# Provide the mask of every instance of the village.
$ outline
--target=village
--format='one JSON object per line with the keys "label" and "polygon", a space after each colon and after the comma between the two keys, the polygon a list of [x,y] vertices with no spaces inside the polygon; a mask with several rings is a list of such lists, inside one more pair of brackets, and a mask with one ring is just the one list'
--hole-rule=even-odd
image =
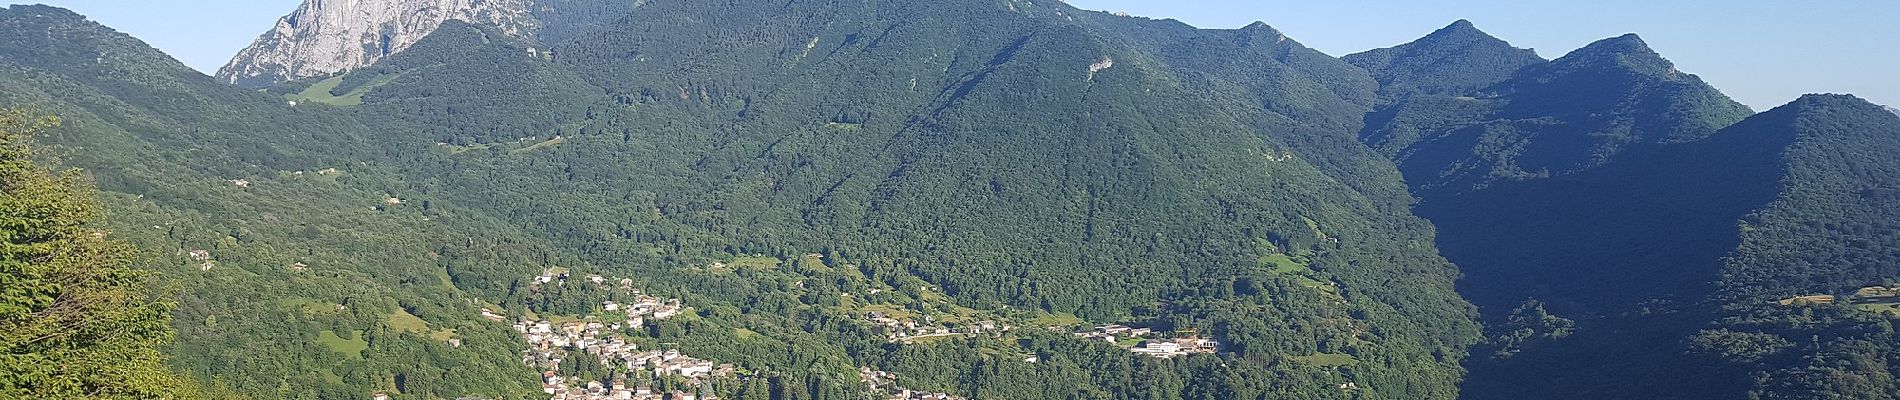
{"label": "village", "polygon": [[[648,323],[674,317],[685,310],[679,299],[662,299],[633,290],[630,278],[616,281],[619,288],[636,294],[635,300],[625,304],[608,301],[601,305],[601,310],[625,314],[625,322],[573,321],[559,323],[523,316],[513,324],[514,330],[523,336],[530,348],[522,356],[523,362],[542,370],[543,392],[552,396],[551,400],[717,400],[706,390],[660,392],[645,384],[628,385],[629,378],[644,380],[678,378],[684,387],[705,388],[709,378],[736,376],[736,367],[692,357],[672,349],[643,349],[614,333],[630,329],[637,329]],[[627,374],[610,380],[584,380],[578,377],[560,375],[559,367],[567,357],[591,357],[603,364],[624,368]],[[534,279],[537,284],[566,284],[568,273],[549,270]],[[482,317],[503,322],[507,317],[484,307]],[[604,285],[610,280],[598,275],[588,275],[586,280],[597,285]]]}
{"label": "village", "polygon": [[967,325],[953,327],[942,323],[934,317],[927,315],[921,317],[922,323],[916,318],[897,318],[885,313],[873,311],[865,313],[865,318],[883,327],[886,340],[895,343],[911,343],[924,339],[987,334],[1000,334],[1013,330],[1012,326],[989,320],[979,321]]}
{"label": "village", "polygon": [[[567,285],[569,281],[620,290],[633,296],[600,303],[598,310],[625,316],[625,318],[562,320],[526,315],[513,319],[512,328],[524,338],[530,349],[521,356],[523,362],[542,371],[543,391],[554,400],[689,400],[718,399],[708,391],[710,378],[738,376],[735,366],[693,357],[672,349],[642,348],[619,334],[688,312],[680,299],[663,299],[635,289],[632,279],[615,279],[598,275],[572,276],[564,269],[549,269],[532,279],[532,285]],[[1164,359],[1193,354],[1217,353],[1220,345],[1216,340],[1200,338],[1193,332],[1160,333],[1152,329],[1115,325],[1105,325],[1072,334],[1082,339],[1107,342],[1135,353]],[[884,338],[893,343],[911,343],[926,339],[984,335],[1002,335],[1015,328],[993,320],[961,322],[946,321],[931,315],[892,315],[897,312],[865,311],[862,317],[882,327]],[[962,399],[949,394],[920,391],[898,386],[896,374],[864,367],[859,370],[860,382],[873,392],[892,400],[941,400]],[[562,362],[570,357],[588,357],[627,372],[609,379],[586,379],[561,373]],[[701,388],[697,390],[657,390],[647,382],[665,379],[675,383],[671,388]],[[506,322],[511,318],[484,307],[480,316],[491,321]],[[1037,362],[1033,356],[1025,362]]]}
{"label": "village", "polygon": [[[1212,339],[1200,338],[1191,332],[1176,332],[1176,337],[1164,339],[1150,328],[1137,328],[1121,325],[1104,325],[1095,327],[1090,331],[1072,333],[1076,336],[1084,339],[1101,341],[1127,348],[1131,352],[1165,359],[1190,354],[1211,354],[1218,351],[1219,343]],[[1123,344],[1131,341],[1139,341],[1130,347]]]}
{"label": "village", "polygon": [[883,371],[874,370],[868,367],[864,367],[859,370],[860,382],[864,384],[874,393],[883,395],[890,400],[963,400],[964,398],[955,396],[945,393],[922,392],[898,386],[896,382],[898,376],[894,373]]}

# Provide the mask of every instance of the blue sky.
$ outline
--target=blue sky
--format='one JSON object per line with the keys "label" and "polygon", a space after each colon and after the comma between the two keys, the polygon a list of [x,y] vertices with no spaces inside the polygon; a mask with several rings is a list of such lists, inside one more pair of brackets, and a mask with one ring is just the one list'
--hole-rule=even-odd
{"label": "blue sky", "polygon": [[[1409,41],[1460,18],[1472,20],[1479,28],[1521,47],[1533,48],[1550,59],[1598,39],[1634,32],[1685,71],[1698,74],[1731,96],[1761,111],[1785,103],[1806,92],[1853,93],[1882,104],[1900,105],[1900,1],[1882,0],[1791,1],[1787,0],[1611,0],[1571,1],[1509,0],[1305,0],[1069,0],[1078,7],[1176,19],[1205,28],[1236,28],[1257,20],[1266,22],[1301,42],[1335,56]],[[295,6],[298,0],[43,0],[47,4],[66,7],[145,40],[202,71],[213,71]]]}

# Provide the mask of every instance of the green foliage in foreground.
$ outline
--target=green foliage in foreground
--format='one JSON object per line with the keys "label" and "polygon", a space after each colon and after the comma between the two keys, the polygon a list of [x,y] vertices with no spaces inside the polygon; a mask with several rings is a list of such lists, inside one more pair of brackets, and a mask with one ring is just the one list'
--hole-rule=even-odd
{"label": "green foliage in foreground", "polygon": [[98,223],[103,215],[84,176],[75,172],[53,173],[35,165],[27,142],[32,134],[55,125],[58,121],[15,110],[0,111],[0,398],[97,398],[122,399],[193,397],[188,382],[167,369],[159,347],[173,338],[169,325],[173,303],[153,300],[143,284],[145,275],[132,268],[132,248],[110,239]]}

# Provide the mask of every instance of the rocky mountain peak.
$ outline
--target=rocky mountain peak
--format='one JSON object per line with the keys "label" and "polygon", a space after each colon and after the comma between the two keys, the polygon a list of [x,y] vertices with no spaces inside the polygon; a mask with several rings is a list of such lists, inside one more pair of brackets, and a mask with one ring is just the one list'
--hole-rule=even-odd
{"label": "rocky mountain peak", "polygon": [[560,26],[549,31],[568,33],[584,30],[584,26],[620,17],[643,1],[639,0],[305,0],[296,10],[279,20],[276,26],[239,53],[216,74],[219,79],[245,87],[260,87],[286,81],[334,74],[369,65],[409,47],[449,20],[459,20],[492,27],[506,35],[532,40],[543,27]]}

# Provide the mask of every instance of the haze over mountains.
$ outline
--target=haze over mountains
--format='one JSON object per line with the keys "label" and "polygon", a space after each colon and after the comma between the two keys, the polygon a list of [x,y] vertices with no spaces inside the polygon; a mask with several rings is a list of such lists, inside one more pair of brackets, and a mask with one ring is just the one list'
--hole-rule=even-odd
{"label": "haze over mountains", "polygon": [[[968,0],[341,2],[310,0],[213,78],[195,72],[135,39],[51,6],[15,6],[0,12],[0,104],[29,107],[65,120],[36,139],[51,162],[85,169],[100,189],[111,237],[137,245],[155,284],[177,288],[169,364],[212,395],[247,398],[613,397],[616,385],[739,399],[885,398],[897,387],[972,399],[1311,399],[1890,398],[1900,391],[1900,339],[1893,331],[1900,283],[1900,115],[1849,95],[1812,95],[1758,114],[1673,65],[1634,34],[1606,39],[1548,61],[1459,20],[1414,42],[1334,59],[1262,23],[1228,31],[1077,9],[1056,1]],[[704,375],[596,354],[608,340],[732,367]],[[680,300],[681,316],[632,322],[619,308],[648,296]],[[537,321],[567,322],[582,342],[535,350]]]}

